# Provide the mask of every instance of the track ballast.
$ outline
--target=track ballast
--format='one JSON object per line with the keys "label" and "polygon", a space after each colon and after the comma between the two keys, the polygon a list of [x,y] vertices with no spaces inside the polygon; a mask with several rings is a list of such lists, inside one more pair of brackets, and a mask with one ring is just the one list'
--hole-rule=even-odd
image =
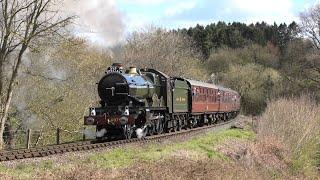
{"label": "track ballast", "polygon": [[69,152],[83,151],[88,150],[94,149],[105,148],[109,149],[121,146],[132,143],[141,143],[158,142],[164,139],[168,139],[170,138],[199,133],[205,130],[227,126],[233,124],[234,120],[229,121],[220,123],[191,129],[184,130],[163,134],[151,136],[146,137],[142,139],[138,139],[138,138],[122,140],[106,142],[88,141],[84,141],[57,145],[53,145],[35,148],[28,149],[24,149],[8,151],[0,151],[0,161],[9,161],[21,159],[33,158],[42,157]]}

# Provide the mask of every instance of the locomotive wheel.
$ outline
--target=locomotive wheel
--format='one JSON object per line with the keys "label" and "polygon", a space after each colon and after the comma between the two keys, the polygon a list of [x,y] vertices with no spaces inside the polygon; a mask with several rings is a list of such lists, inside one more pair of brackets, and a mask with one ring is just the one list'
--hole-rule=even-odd
{"label": "locomotive wheel", "polygon": [[209,122],[208,120],[208,125],[212,125],[213,121],[212,119],[214,118],[210,117],[208,118]]}
{"label": "locomotive wheel", "polygon": [[191,118],[187,121],[190,121],[188,122],[188,126],[191,130],[193,127],[193,119]]}
{"label": "locomotive wheel", "polygon": [[173,132],[174,132],[178,131],[179,121],[176,119],[173,120],[174,125],[173,128]]}
{"label": "locomotive wheel", "polygon": [[177,123],[178,123],[176,119],[173,119],[172,122],[173,123],[172,132],[176,132],[177,130]]}
{"label": "locomotive wheel", "polygon": [[199,127],[199,123],[197,119],[193,119],[192,124],[192,128]]}
{"label": "locomotive wheel", "polygon": [[181,123],[180,122],[177,128],[177,131],[181,131],[182,129]]}
{"label": "locomotive wheel", "polygon": [[154,134],[161,134],[163,131],[163,122],[162,124],[161,119],[157,119],[159,120],[155,120],[154,125]]}
{"label": "locomotive wheel", "polygon": [[177,120],[177,131],[181,131],[182,127],[182,122],[179,117]]}
{"label": "locomotive wheel", "polygon": [[133,130],[131,126],[132,125],[127,125],[129,124],[125,125],[122,127],[123,131],[124,138],[127,139],[131,139],[132,138]]}

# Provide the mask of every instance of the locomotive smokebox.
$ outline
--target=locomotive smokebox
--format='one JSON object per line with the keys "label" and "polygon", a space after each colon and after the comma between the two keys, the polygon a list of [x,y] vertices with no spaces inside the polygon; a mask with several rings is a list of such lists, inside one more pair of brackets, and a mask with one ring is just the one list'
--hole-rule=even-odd
{"label": "locomotive smokebox", "polygon": [[98,84],[98,93],[101,99],[109,105],[119,105],[126,101],[128,97],[129,93],[129,86],[126,79],[125,78],[122,74],[114,72],[115,73],[110,73],[106,75],[102,78]]}
{"label": "locomotive smokebox", "polygon": [[152,99],[155,92],[154,82],[150,77],[145,74],[140,73],[140,71],[135,67],[131,67],[127,73],[122,73],[122,69],[118,69],[111,66],[108,70],[106,75],[99,81],[98,86],[98,93],[102,101],[106,103],[109,106],[115,106],[124,105],[124,106],[128,105],[130,101],[139,105],[144,104],[148,100]]}

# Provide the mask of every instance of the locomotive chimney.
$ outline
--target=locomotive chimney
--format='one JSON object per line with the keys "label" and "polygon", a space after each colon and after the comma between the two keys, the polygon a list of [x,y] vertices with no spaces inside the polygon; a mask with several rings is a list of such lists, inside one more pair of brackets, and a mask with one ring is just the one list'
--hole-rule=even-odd
{"label": "locomotive chimney", "polygon": [[122,63],[113,63],[112,66],[117,67],[122,67],[123,66]]}
{"label": "locomotive chimney", "polygon": [[137,68],[132,66],[132,67],[129,68],[129,74],[139,74],[137,72]]}

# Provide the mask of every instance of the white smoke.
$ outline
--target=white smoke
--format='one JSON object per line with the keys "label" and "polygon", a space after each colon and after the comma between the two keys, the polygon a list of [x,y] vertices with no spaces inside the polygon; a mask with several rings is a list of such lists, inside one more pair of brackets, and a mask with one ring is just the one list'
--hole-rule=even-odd
{"label": "white smoke", "polygon": [[147,131],[145,130],[147,130],[147,126],[142,127],[144,128],[137,128],[136,131],[137,138],[141,139],[142,138],[146,136]]}
{"label": "white smoke", "polygon": [[67,74],[63,69],[59,68],[57,68],[51,65],[52,66],[48,66],[47,73],[48,73],[48,77],[53,79],[60,80],[66,80],[67,78]]}
{"label": "white smoke", "polygon": [[66,12],[70,15],[76,15],[77,17],[75,21],[75,31],[77,35],[87,37],[92,40],[103,45],[109,46],[114,44],[120,41],[123,37],[125,28],[123,20],[124,18],[120,11],[117,9],[115,0],[64,0],[64,7]]}
{"label": "white smoke", "polygon": [[21,86],[14,91],[15,95],[12,100],[12,106],[16,108],[16,110],[17,114],[13,117],[19,118],[21,121],[21,122],[25,128],[29,128],[31,127],[37,129],[38,127],[39,129],[41,124],[39,119],[37,115],[30,110],[29,109],[27,103],[26,105],[26,100],[27,96],[31,97],[34,95],[31,93],[25,93],[28,92],[28,87],[26,86]]}
{"label": "white smoke", "polygon": [[86,128],[83,132],[87,140],[88,139],[94,139],[96,136],[95,132],[91,129]]}
{"label": "white smoke", "polygon": [[108,131],[104,128],[102,129],[101,130],[96,132],[96,137],[103,137],[107,132]]}

